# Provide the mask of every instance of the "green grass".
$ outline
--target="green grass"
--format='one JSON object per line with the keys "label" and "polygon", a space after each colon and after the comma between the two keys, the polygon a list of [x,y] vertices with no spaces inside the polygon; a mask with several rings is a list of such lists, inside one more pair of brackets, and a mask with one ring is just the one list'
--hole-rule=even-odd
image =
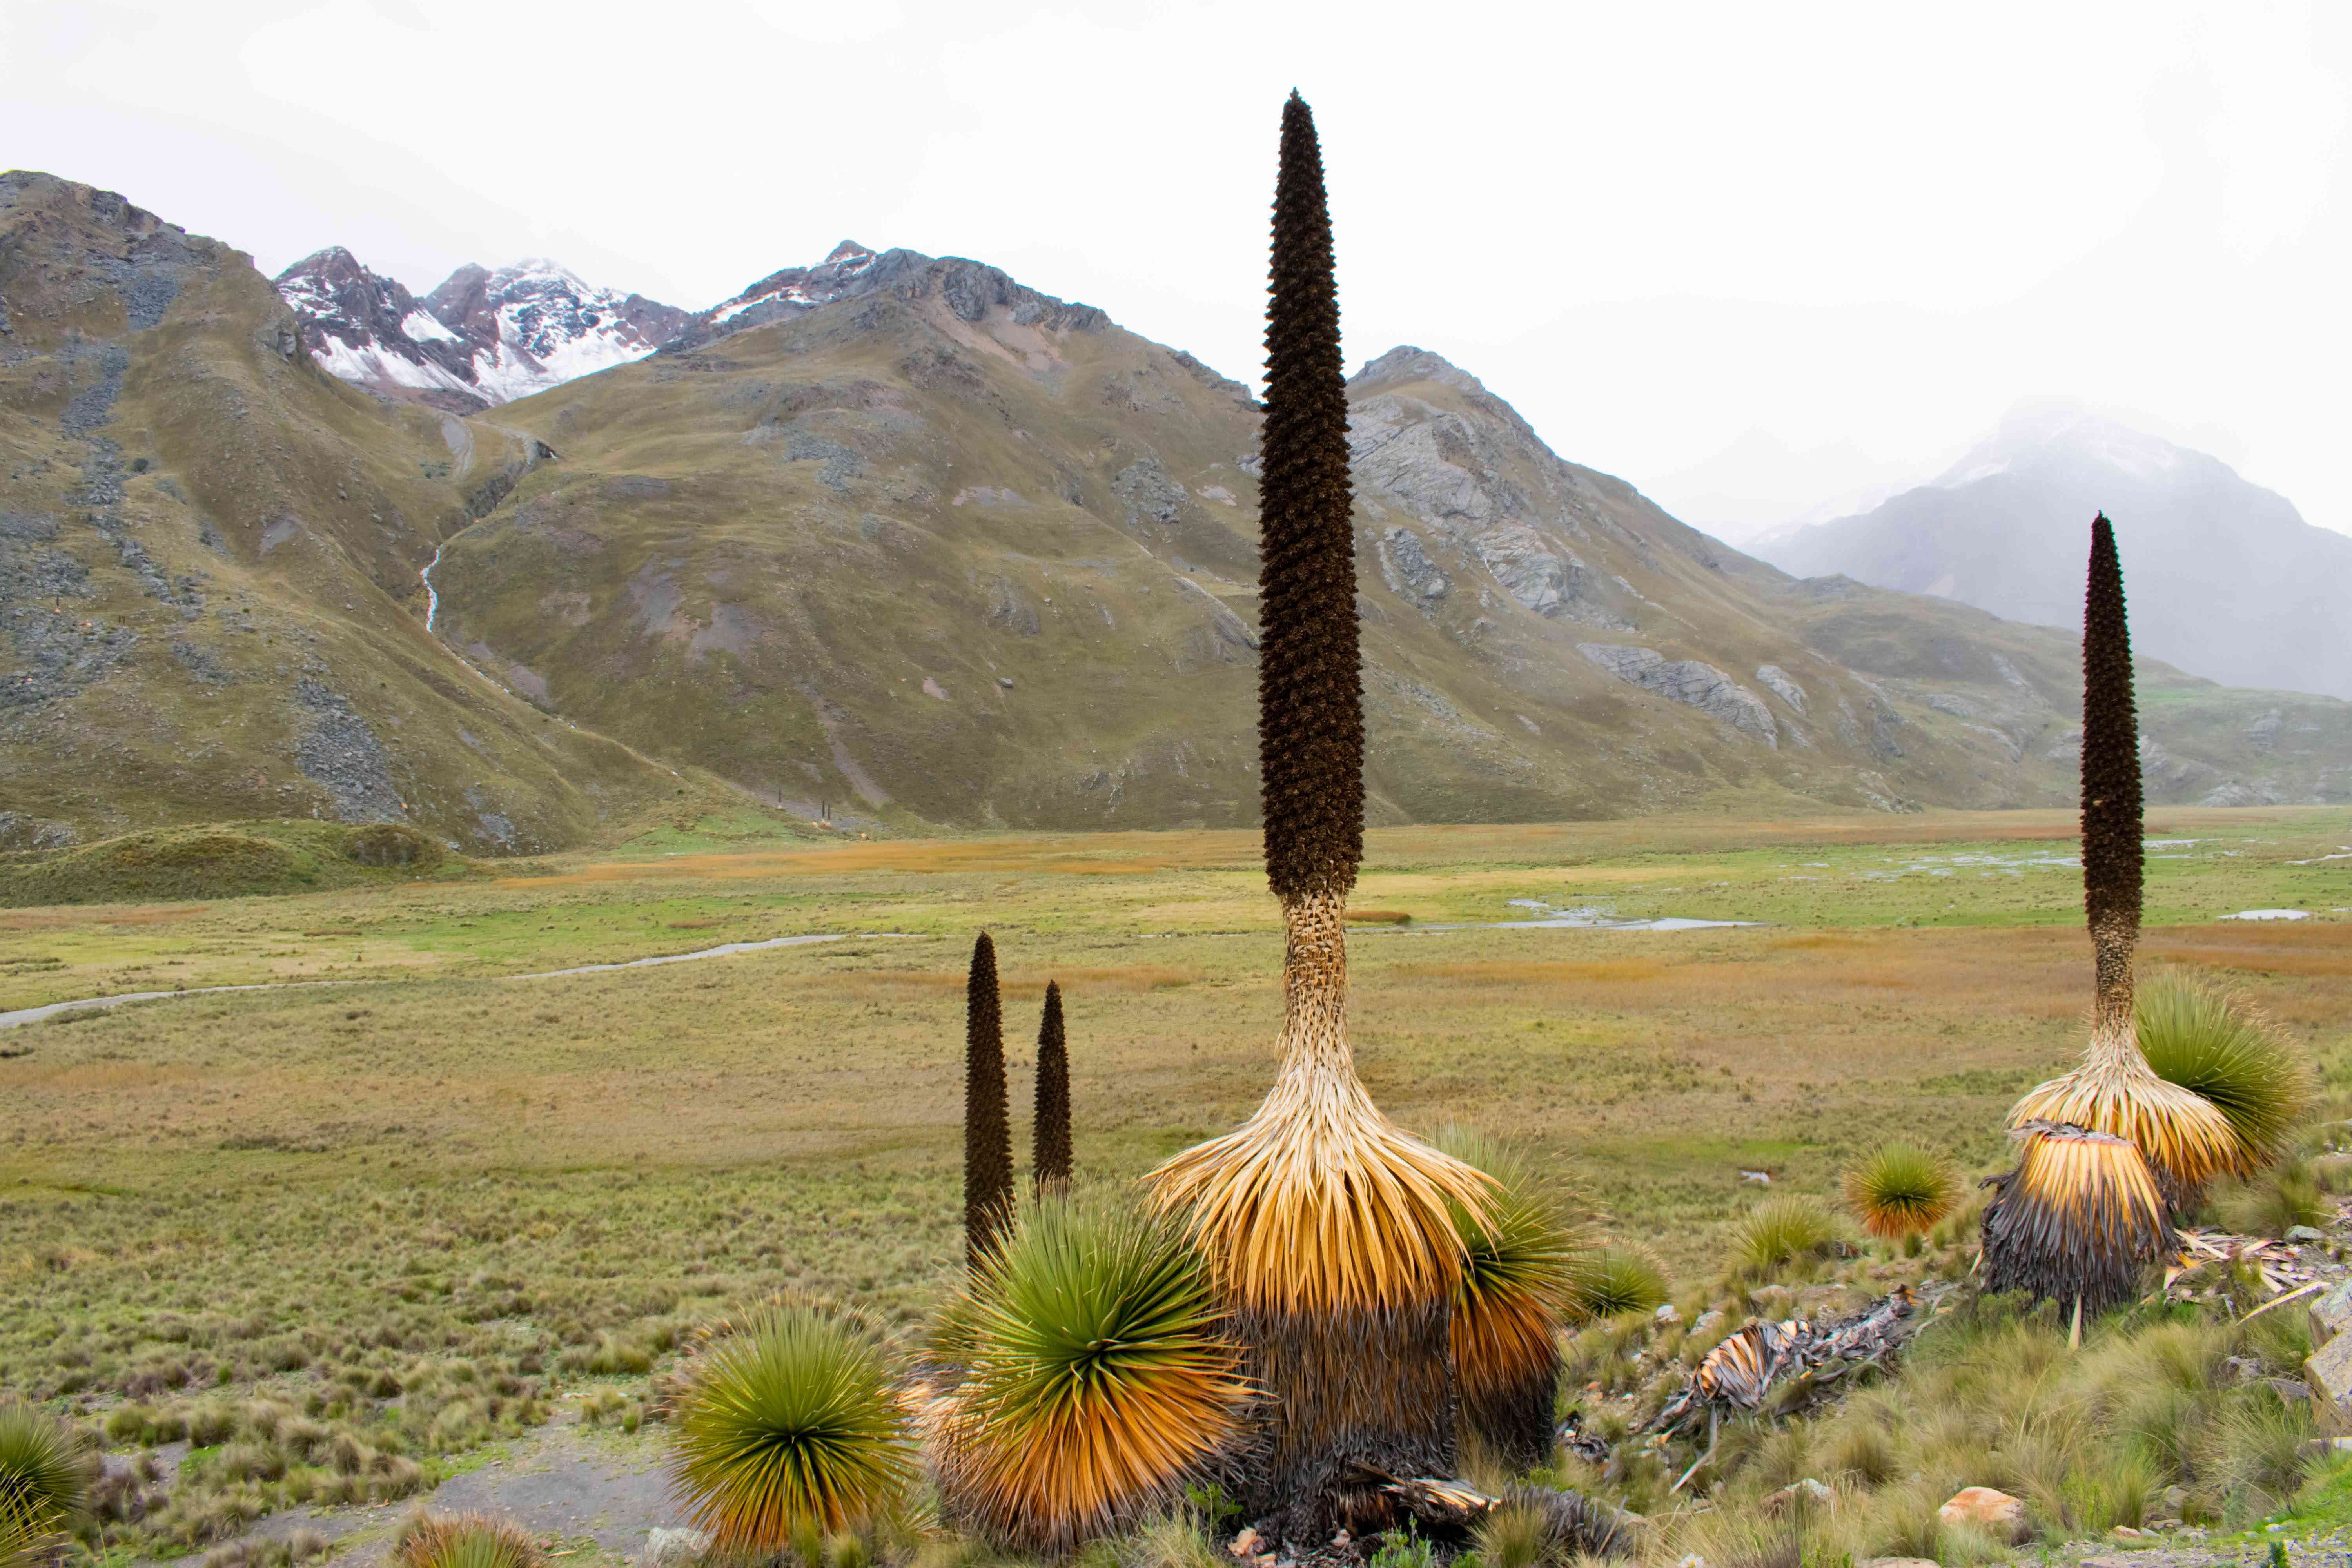
{"label": "green grass", "polygon": [[399,824],[358,827],[306,821],[269,821],[150,830],[59,850],[0,856],[0,908],[219,899],[319,891],[466,876],[469,868],[428,837]]}
{"label": "green grass", "polygon": [[[1050,977],[1068,996],[1074,1121],[1081,1174],[1117,1180],[1246,1115],[1264,1093],[1280,1009],[1280,935],[1248,835],[1134,835],[817,846],[752,840],[730,852],[557,860],[539,874],[207,901],[34,909],[0,913],[0,1007],[100,993],[289,977],[325,984],[169,1000],[1,1035],[0,1101],[0,1380],[130,1447],[201,1424],[215,1439],[168,1509],[101,1515],[96,1542],[129,1552],[197,1549],[297,1499],[409,1496],[554,1411],[595,1405],[604,1428],[652,1419],[690,1331],[742,1302],[795,1288],[866,1304],[909,1345],[958,1282],[962,963],[979,924],[995,931],[1009,1002],[1031,1009]],[[1570,1385],[1637,1386],[1635,1351],[1682,1354],[1681,1331],[1654,1331],[1645,1310],[1670,1294],[1692,1321],[1763,1169],[1781,1192],[1823,1197],[1890,1123],[1979,1175],[2009,1155],[1999,1128],[2013,1093],[2075,1056],[2089,968],[2068,871],[2041,881],[2032,920],[1925,929],[1949,879],[1860,876],[1886,858],[2021,842],[2011,816],[1917,822],[1375,830],[1360,900],[1414,913],[1413,926],[1352,936],[1351,1040],[1382,1106],[1424,1132],[1454,1120],[1525,1139],[1591,1206],[1595,1227],[1664,1264],[1639,1318],[1599,1326]],[[2326,1114],[2352,1107],[2352,921],[2153,926],[2143,952],[2246,993],[2321,1068]],[[1779,910],[1787,923],[1676,934],[1477,929],[1420,934],[1447,913],[1508,919],[1508,899],[1639,889],[1664,912]],[[2207,892],[2291,876],[2343,813],[2233,816],[2241,855],[2167,865]],[[1870,1252],[1794,1284],[1809,1310],[1853,1307],[1895,1278],[1965,1276],[1972,1232],[1958,1215],[1906,1259]],[[825,930],[909,933],[556,981],[501,978],[530,971]],[[1775,880],[1819,860],[1858,874],[1811,884]],[[1012,1101],[1027,1106],[1029,1061],[1013,1050]]]}
{"label": "green grass", "polygon": [[1769,1279],[1792,1264],[1826,1256],[1836,1244],[1837,1228],[1829,1213],[1817,1197],[1793,1194],[1764,1199],[1734,1227],[1727,1258],[1733,1271],[1755,1279]]}
{"label": "green grass", "polygon": [[863,1316],[795,1300],[752,1309],[728,1321],[729,1331],[708,1344],[691,1365],[671,1418],[677,1434],[673,1481],[689,1513],[720,1552],[763,1558],[785,1552],[812,1532],[820,1537],[859,1526],[896,1506],[914,1480],[915,1444],[907,1414],[894,1396],[894,1361],[876,1328]]}

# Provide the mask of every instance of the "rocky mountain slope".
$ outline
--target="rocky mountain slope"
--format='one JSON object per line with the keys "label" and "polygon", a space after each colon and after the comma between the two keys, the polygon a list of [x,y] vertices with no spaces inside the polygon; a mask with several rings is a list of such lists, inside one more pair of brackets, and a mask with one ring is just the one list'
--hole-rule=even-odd
{"label": "rocky mountain slope", "polygon": [[0,848],[50,845],[175,821],[283,816],[412,821],[474,853],[575,844],[688,785],[619,744],[577,732],[496,687],[423,631],[418,571],[438,542],[528,469],[528,440],[416,407],[387,407],[319,370],[303,350],[295,316],[243,254],[172,226],[110,193],[21,171],[0,176]]}
{"label": "rocky mountain slope", "polygon": [[680,309],[591,286],[552,261],[536,260],[493,271],[473,264],[460,268],[420,301],[397,281],[374,274],[339,246],[315,253],[280,273],[276,287],[298,318],[304,345],[320,366],[340,378],[383,395],[467,414],[484,409],[646,354],[675,336],[690,318]]}
{"label": "rocky mountain slope", "polygon": [[[466,418],[367,397],[311,363],[291,310],[242,257],[84,186],[19,174],[1,184],[0,565],[10,649],[0,669],[0,791],[16,842],[182,820],[281,815],[415,820],[474,850],[571,844],[708,777],[787,809],[836,808],[908,826],[1155,826],[1255,820],[1255,406],[1238,383],[974,261],[847,247],[818,268],[789,269],[680,328],[667,349]],[[1377,820],[1530,819],[1698,809],[1769,813],[2063,803],[2073,796],[2074,637],[1841,579],[1801,583],[1676,522],[1620,480],[1563,460],[1473,377],[1432,353],[1394,350],[1353,381],[1370,806]],[[2222,689],[2149,661],[2141,669],[2157,800],[2352,798],[2352,705]]]}
{"label": "rocky mountain slope", "polygon": [[1869,511],[1760,539],[1750,548],[1799,576],[1841,574],[1874,585],[1958,600],[2012,620],[2064,627],[2080,624],[2080,589],[2064,574],[2079,549],[2082,521],[2103,508],[2115,521],[2126,566],[2137,648],[2217,681],[2352,698],[2352,537],[2307,524],[2284,498],[2249,483],[2220,460],[2072,407],[2042,407],[2019,412],[1936,482],[1895,495]]}
{"label": "rocky mountain slope", "polygon": [[[853,800],[966,825],[1236,824],[1255,816],[1255,410],[1244,389],[1190,360],[972,262],[886,252],[845,295],[570,384],[501,412],[564,454],[449,546],[443,612],[449,636],[559,710],[648,749],[681,753],[776,801]],[[2078,702],[2074,638],[1845,583],[1801,584],[1678,523],[1621,481],[1564,461],[1471,376],[1434,355],[1402,348],[1372,363],[1353,382],[1371,808],[1389,820],[1571,816],[1706,807],[1765,811],[2064,803],[2074,790],[2070,714]],[[2151,737],[2187,770],[2157,781],[2158,798],[2300,798],[2352,791],[2352,708],[2283,700],[2297,745],[2262,752],[2243,732],[2271,710],[2151,663]]]}

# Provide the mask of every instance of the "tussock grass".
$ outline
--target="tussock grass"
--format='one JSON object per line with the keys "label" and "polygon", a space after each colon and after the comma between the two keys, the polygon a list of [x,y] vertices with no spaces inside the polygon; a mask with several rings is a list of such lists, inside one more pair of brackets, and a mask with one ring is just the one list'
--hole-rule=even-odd
{"label": "tussock grass", "polygon": [[404,1521],[394,1543],[393,1561],[397,1568],[544,1568],[548,1558],[533,1538],[516,1522],[502,1517],[478,1513],[443,1515],[419,1510]]}
{"label": "tussock grass", "polygon": [[912,1483],[915,1466],[911,1428],[891,1385],[894,1369],[874,1326],[863,1317],[798,1300],[753,1307],[711,1342],[691,1366],[671,1417],[677,1434],[673,1477],[676,1493],[718,1552],[761,1556],[785,1552],[812,1531],[823,1536],[862,1526],[897,1503]]}
{"label": "tussock grass", "polygon": [[2226,1119],[2236,1141],[2235,1174],[2249,1176],[2281,1159],[2309,1108],[2315,1087],[2308,1059],[2270,1030],[2257,1014],[2216,987],[2168,972],[2139,986],[2135,999],[2137,1046],[2159,1077],[2211,1102]]}
{"label": "tussock grass", "polygon": [[1900,1142],[1883,1144],[1847,1172],[1844,1181],[1844,1199],[1866,1231],[1884,1239],[1897,1239],[1928,1233],[1948,1215],[1959,1198],[1959,1178],[1948,1159]]}
{"label": "tussock grass", "polygon": [[[977,904],[1024,934],[1008,989],[1061,974],[1089,1047],[1071,1066],[1078,1160],[1117,1179],[1249,1112],[1264,1089],[1276,942],[1251,834],[1078,837],[1034,850],[973,841],[955,852],[1001,856],[988,870],[800,871],[719,879],[652,858],[641,876],[587,885],[393,882],[293,898],[0,910],[0,1006],[225,980],[400,974],[403,984],[190,998],[0,1037],[0,1384],[70,1411],[129,1455],[258,1400],[280,1412],[275,1436],[238,1426],[224,1440],[278,1447],[284,1479],[261,1482],[194,1465],[149,1508],[94,1501],[84,1542],[147,1556],[206,1549],[264,1508],[402,1494],[604,1387],[654,1419],[678,1324],[793,1288],[865,1301],[898,1329],[929,1319],[959,1274],[954,1193],[962,948]],[[1374,830],[1361,897],[1438,919],[1488,918],[1504,897],[1561,898],[1563,879],[1607,870],[1622,911],[1759,916],[1837,925],[1643,936],[1571,931],[1354,932],[1350,958],[1359,1070],[1403,1124],[1473,1121],[1524,1135],[1622,1237],[1682,1282],[1710,1277],[1748,1196],[1737,1170],[1770,1168],[1778,1187],[1826,1192],[1885,1123],[1979,1174],[2011,1157],[1997,1129],[2009,1102],[2077,1049],[2083,947],[2073,876],[2062,868],[1985,881],[1984,926],[1894,931],[1873,923],[1937,916],[1953,879],[1863,879],[1923,843],[2060,842],[2074,831],[2071,814],[1759,825],[1676,819],[1624,825]],[[2327,1068],[2321,1115],[2352,1111],[2342,1020],[2352,1014],[2352,921],[2152,929],[2142,950],[2242,993]],[[2344,841],[2346,813],[2160,814],[2151,831],[2280,837],[2234,858],[2151,862],[2150,898],[2198,910],[2311,903],[2260,857],[2307,858]],[[555,982],[499,983],[483,975],[825,929],[919,933]],[[1578,1333],[1570,1384],[1633,1390],[1686,1342],[1643,1320],[1667,1294],[1662,1279],[1633,1318]],[[1973,1189],[1909,1263],[1855,1262],[1965,1277],[1981,1195]],[[1097,843],[1100,858],[1158,858],[1175,868],[1074,879],[1041,863]],[[1676,1476],[1637,1451],[1607,1491],[1652,1504]],[[650,1361],[651,1373],[588,1371],[607,1338]],[[1833,860],[1831,879],[1773,891],[1789,861]],[[1706,892],[1675,858],[1694,854],[1733,886]],[[1587,1400],[1587,1419],[1622,1426],[1641,1411]]]}
{"label": "tussock grass", "polygon": [[1734,1229],[1728,1255],[1729,1266],[1737,1276],[1765,1279],[1798,1261],[1827,1256],[1836,1246],[1836,1226],[1824,1206],[1816,1198],[1793,1194],[1763,1199]]}
{"label": "tussock grass", "polygon": [[1945,1562],[1987,1560],[2006,1546],[1940,1524],[1934,1510],[1963,1485],[1993,1486],[2027,1500],[2032,1531],[2047,1541],[2099,1534],[2119,1523],[2140,1527],[2156,1518],[2167,1487],[2186,1489],[2190,1518],[2239,1525],[2260,1518],[2295,1494],[2310,1463],[2296,1449],[2311,1434],[2306,1408],[2283,1404],[2269,1384],[2226,1374],[2227,1357],[2251,1358],[2283,1376],[2304,1347],[2296,1325],[2244,1324],[2184,1309],[2152,1317],[2120,1315],[2093,1323],[2079,1352],[2068,1350],[2066,1321],[2052,1303],[2028,1309],[2019,1298],[1969,1299],[1922,1331],[1896,1377],[1851,1394],[1842,1405],[1739,1443],[1726,1441],[1717,1499],[1735,1521],[1802,1468],[1840,1490],[1837,1508],[1806,1523],[1809,1553],[1930,1556]]}
{"label": "tussock grass", "polygon": [[1669,1287],[1657,1259],[1638,1247],[1619,1244],[1601,1247],[1578,1261],[1568,1299],[1570,1312],[1584,1321],[1605,1321],[1630,1315],[1653,1313],[1669,1299]]}
{"label": "tussock grass", "polygon": [[1026,1205],[1000,1251],[984,1264],[949,1339],[961,1353],[961,1380],[925,1418],[938,1431],[941,1485],[951,1511],[1001,1545],[1060,1553],[1174,1501],[1183,1482],[1235,1436],[1248,1389],[1240,1375],[1241,1352],[1225,1338],[1205,1266],[1175,1221],[1099,1189],[1073,1196],[1045,1195]]}

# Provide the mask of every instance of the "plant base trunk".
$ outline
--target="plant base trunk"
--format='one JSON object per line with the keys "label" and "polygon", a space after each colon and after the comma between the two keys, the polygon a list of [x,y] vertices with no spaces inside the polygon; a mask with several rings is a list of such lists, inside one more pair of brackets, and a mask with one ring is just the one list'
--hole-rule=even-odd
{"label": "plant base trunk", "polygon": [[1244,1506],[1275,1540],[1310,1549],[1343,1527],[1360,1535],[1398,1523],[1398,1499],[1364,1483],[1360,1465],[1400,1478],[1451,1477],[1457,1462],[1454,1395],[1445,1307],[1440,1306],[1381,1313],[1240,1314],[1233,1327],[1248,1350],[1250,1373],[1265,1396],[1256,1416],[1261,1437],[1243,1481]]}
{"label": "plant base trunk", "polygon": [[1472,1438],[1492,1450],[1495,1458],[1515,1474],[1533,1469],[1548,1463],[1556,1442],[1555,1410],[1560,1363],[1556,1353],[1538,1370],[1476,1395],[1465,1390],[1461,1394],[1462,1427]]}

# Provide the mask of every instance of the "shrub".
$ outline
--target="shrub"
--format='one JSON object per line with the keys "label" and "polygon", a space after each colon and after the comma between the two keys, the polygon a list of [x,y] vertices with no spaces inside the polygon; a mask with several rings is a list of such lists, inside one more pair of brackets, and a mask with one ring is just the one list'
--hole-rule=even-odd
{"label": "shrub", "polygon": [[1767,1276],[1798,1259],[1825,1254],[1835,1243],[1835,1231],[1830,1216],[1817,1201],[1806,1196],[1790,1195],[1768,1199],[1757,1205],[1735,1229],[1730,1261],[1735,1272],[1759,1277]]}
{"label": "shrub", "polygon": [[394,1541],[393,1559],[396,1568],[544,1568],[546,1558],[531,1536],[512,1521],[481,1514],[436,1515],[420,1510],[405,1521]]}
{"label": "shrub", "polygon": [[63,1422],[34,1406],[12,1400],[0,1403],[0,1527],[16,1548],[28,1551],[43,1536],[82,1512],[89,1500],[89,1478],[74,1435]]}
{"label": "shrub", "polygon": [[1847,1173],[1844,1182],[1845,1199],[1866,1232],[1882,1238],[1894,1239],[1929,1232],[1951,1212],[1960,1190],[1958,1178],[1948,1161],[1905,1143],[1885,1143]]}
{"label": "shrub", "polygon": [[345,854],[360,865],[379,868],[409,867],[429,868],[437,865],[443,858],[443,845],[428,835],[405,824],[386,822],[370,825],[353,830],[346,838]]}
{"label": "shrub", "polygon": [[1562,1195],[1527,1151],[1464,1129],[1449,1127],[1434,1140],[1437,1147],[1489,1176],[1496,1184],[1482,1217],[1455,1205],[1454,1221],[1468,1256],[1451,1312],[1450,1330],[1463,1424],[1516,1468],[1541,1464],[1553,1444],[1553,1407],[1560,1364],[1558,1333],[1577,1287],[1581,1239]]}
{"label": "shrub", "polygon": [[1657,1262],[1634,1247],[1620,1245],[1601,1247],[1580,1260],[1572,1283],[1569,1305],[1572,1314],[1582,1321],[1602,1320],[1633,1313],[1652,1313],[1668,1300],[1669,1289]]}
{"label": "shrub", "polygon": [[2240,1151],[2239,1174],[2250,1175],[2278,1160],[2311,1104],[2315,1086],[2310,1064],[2250,1010],[2218,991],[2179,974],[2160,974],[2137,989],[2135,1024],[2139,1047],[2158,1076],[2210,1101],[2228,1121]]}
{"label": "shrub", "polygon": [[718,1552],[765,1555],[789,1549],[796,1532],[834,1532],[860,1524],[904,1493],[914,1471],[908,1425],[890,1388],[891,1369],[877,1331],[861,1316],[797,1300],[760,1306],[707,1344],[691,1368],[672,1418],[677,1441],[672,1470],[677,1492]]}
{"label": "shrub", "polygon": [[2324,1199],[2316,1174],[2309,1162],[2295,1159],[2260,1173],[2252,1180],[2216,1194],[2215,1205],[2228,1227],[2240,1233],[2280,1237],[2295,1226],[2325,1226],[2336,1217],[2334,1207]]}
{"label": "shrub", "polygon": [[1237,1352],[1223,1338],[1204,1267],[1174,1222],[1106,1194],[1042,1198],[1023,1215],[973,1284],[966,1374],[942,1414],[941,1486],[946,1501],[990,1539],[1003,1544],[1060,1553],[1177,1499],[1184,1480],[1234,1435],[1244,1386],[1236,1375]]}

